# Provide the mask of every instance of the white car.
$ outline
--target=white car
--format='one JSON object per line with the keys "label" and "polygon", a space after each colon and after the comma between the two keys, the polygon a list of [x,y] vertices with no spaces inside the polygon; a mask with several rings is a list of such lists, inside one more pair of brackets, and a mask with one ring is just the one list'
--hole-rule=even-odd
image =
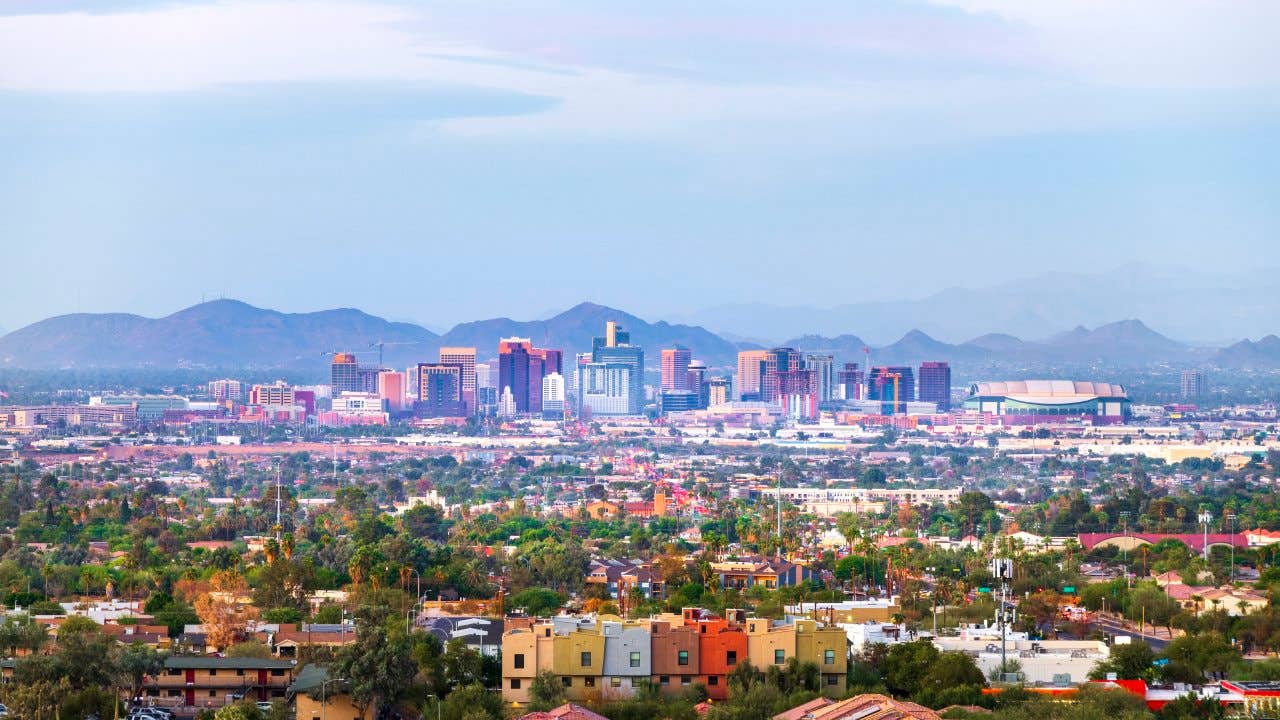
{"label": "white car", "polygon": [[270,712],[273,708],[273,703],[265,701],[260,701],[256,703],[256,707],[263,712]]}
{"label": "white car", "polygon": [[9,713],[8,708],[4,704],[0,703],[0,718],[7,717]]}

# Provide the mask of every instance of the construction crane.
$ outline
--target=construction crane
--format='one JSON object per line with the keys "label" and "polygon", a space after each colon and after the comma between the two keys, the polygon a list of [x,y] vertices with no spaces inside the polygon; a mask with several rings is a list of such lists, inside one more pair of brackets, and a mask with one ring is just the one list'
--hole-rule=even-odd
{"label": "construction crane", "polygon": [[383,350],[385,346],[411,345],[422,344],[423,341],[398,341],[388,342],[379,340],[370,344],[370,348],[377,348],[379,357],[379,368],[383,368]]}

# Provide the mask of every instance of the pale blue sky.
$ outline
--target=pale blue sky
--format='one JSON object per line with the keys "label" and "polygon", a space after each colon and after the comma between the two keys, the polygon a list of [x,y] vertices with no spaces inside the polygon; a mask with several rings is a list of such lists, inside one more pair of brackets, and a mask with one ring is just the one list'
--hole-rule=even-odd
{"label": "pale blue sky", "polygon": [[825,305],[916,296],[954,284],[983,286],[1079,262],[1105,269],[1136,260],[1220,270],[1280,263],[1280,115],[1280,2],[1178,0],[963,0],[800,3],[543,1],[407,3],[305,2],[60,2],[0,1],[0,233],[5,289],[0,325],[10,329],[50,315],[79,310],[161,314],[221,294],[292,312],[343,305],[438,326],[496,314],[525,318],[590,298],[656,318],[701,307],[746,301]]}

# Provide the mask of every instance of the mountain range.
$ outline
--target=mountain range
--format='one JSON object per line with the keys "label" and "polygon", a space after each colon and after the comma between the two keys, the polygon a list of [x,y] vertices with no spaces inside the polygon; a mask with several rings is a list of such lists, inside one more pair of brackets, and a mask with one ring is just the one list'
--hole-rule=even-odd
{"label": "mountain range", "polygon": [[[1263,333],[1280,331],[1280,293],[1275,293],[1275,268],[1248,268],[1229,274],[1203,272],[1196,269],[1131,263],[1108,270],[1095,258],[1074,258],[1065,250],[1060,269],[980,287],[952,287],[915,299],[853,303],[830,307],[760,303],[734,304],[682,312],[671,319],[701,325],[722,334],[775,340],[807,334],[837,335],[853,328],[872,343],[887,344],[913,327],[938,339],[959,343],[989,332],[1025,338],[1041,338],[1082,325],[1094,327],[1122,318],[1140,318],[1169,337],[1221,345]],[[976,283],[988,282],[980,257],[962,271]]]}
{"label": "mountain range", "polygon": [[[660,348],[683,344],[710,367],[734,368],[738,350],[760,348],[759,344],[726,338],[699,326],[648,321],[619,310],[586,301],[544,320],[524,321],[500,318],[461,323],[441,335],[413,323],[393,322],[350,308],[304,313],[283,313],[232,300],[212,300],[157,319],[121,313],[64,315],[43,320],[0,337],[0,367],[41,369],[154,367],[267,368],[320,368],[334,351],[357,351],[368,365],[377,363],[379,343],[387,367],[404,367],[420,361],[434,361],[441,346],[475,346],[481,359],[493,357],[499,337],[528,337],[537,346],[563,349],[567,357],[590,349],[592,337],[602,334],[607,320],[618,320],[631,334],[632,341],[646,348],[649,367],[659,366]],[[941,341],[920,330],[911,330],[894,342],[876,346],[853,334],[797,336],[781,344],[812,352],[831,352],[839,362],[862,362],[868,346],[874,364],[915,364],[924,360],[946,360],[957,366],[981,366],[997,363],[1095,363],[1132,366],[1166,362],[1262,369],[1280,367],[1280,339],[1273,335],[1216,350],[1171,340],[1138,320],[1125,320],[1088,328],[1080,326],[1034,342],[1005,333],[987,333],[956,345]]]}

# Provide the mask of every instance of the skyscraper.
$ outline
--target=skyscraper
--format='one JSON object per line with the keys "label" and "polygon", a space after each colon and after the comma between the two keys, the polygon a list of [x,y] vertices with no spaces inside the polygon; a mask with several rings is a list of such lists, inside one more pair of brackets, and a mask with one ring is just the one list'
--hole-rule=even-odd
{"label": "skyscraper", "polygon": [[[879,366],[871,368],[868,380],[868,399],[881,401],[884,414],[897,414],[906,412],[906,403],[914,400],[915,388],[913,368],[907,366]],[[895,396],[897,403],[895,408]]]}
{"label": "skyscraper", "polygon": [[445,364],[453,364],[461,366],[462,370],[461,385],[461,398],[468,414],[474,414],[476,407],[477,372],[476,367],[476,347],[441,347],[439,351],[439,362]]}
{"label": "skyscraper", "polygon": [[238,380],[231,379],[212,380],[208,384],[208,392],[215,402],[226,402],[235,403],[242,402],[246,399],[247,393],[246,384]]}
{"label": "skyscraper", "polygon": [[389,413],[400,413],[404,408],[405,392],[404,375],[400,372],[392,370],[382,370],[378,376],[378,394],[383,400]]}
{"label": "skyscraper", "polygon": [[510,387],[516,413],[526,413],[530,411],[529,393],[530,373],[530,358],[532,347],[530,339],[512,337],[503,339],[499,342],[499,366],[497,384],[500,396],[506,389]]}
{"label": "skyscraper", "polygon": [[737,381],[740,400],[760,400],[762,396],[762,387],[763,367],[767,351],[761,350],[750,350],[738,352],[738,376]]}
{"label": "skyscraper", "polygon": [[665,392],[685,392],[689,389],[688,385],[689,377],[689,366],[692,358],[691,351],[687,348],[680,346],[665,348],[661,350],[661,378],[660,391]]}
{"label": "skyscraper", "polygon": [[865,378],[857,363],[843,363],[843,369],[837,373],[837,398],[843,400],[858,400],[863,399]]}
{"label": "skyscraper", "polygon": [[[580,388],[605,388],[616,389],[625,385],[628,399],[625,412],[620,413],[591,409],[598,414],[621,414],[638,415],[643,413],[645,404],[644,377],[644,353],[642,348],[630,344],[629,334],[616,322],[608,321],[605,337],[594,337],[591,362],[586,368],[601,366],[610,372],[591,375],[591,381],[584,386],[580,380]],[[629,377],[624,379],[609,368],[624,368]],[[585,390],[579,394],[581,404]]]}
{"label": "skyscraper", "polygon": [[338,396],[341,392],[363,392],[364,388],[360,375],[360,369],[356,357],[353,353],[334,353],[331,363],[331,392],[334,397]]}
{"label": "skyscraper", "polygon": [[1205,375],[1200,369],[1188,369],[1181,372],[1181,395],[1182,399],[1195,401],[1200,399],[1205,394],[1207,389]]}
{"label": "skyscraper", "polygon": [[805,360],[805,367],[815,373],[815,392],[819,403],[831,401],[834,397],[836,380],[835,373],[835,363],[834,356],[830,354],[809,354]]}
{"label": "skyscraper", "polygon": [[563,375],[558,372],[551,372],[543,377],[541,393],[542,405],[542,418],[550,420],[563,420],[565,416],[565,384]]}
{"label": "skyscraper", "polygon": [[732,399],[732,384],[729,379],[721,377],[715,377],[707,380],[707,391],[708,401],[707,406],[711,407],[724,404],[728,402]]}
{"label": "skyscraper", "polygon": [[919,385],[919,401],[936,403],[939,412],[946,412],[950,410],[951,377],[951,370],[947,362],[931,361],[920,364],[918,381]]}
{"label": "skyscraper", "polygon": [[687,391],[697,397],[697,408],[702,409],[708,408],[708,389],[706,378],[707,366],[701,360],[694,360],[687,366]]}
{"label": "skyscraper", "polygon": [[461,398],[462,376],[462,365],[438,363],[434,364],[420,363],[418,367],[418,400],[414,408],[416,414],[429,417],[454,417],[466,415],[466,408]]}
{"label": "skyscraper", "polygon": [[819,415],[816,372],[805,367],[803,355],[793,348],[779,347],[767,351],[763,365],[764,374],[761,380],[763,400],[780,404],[787,416],[799,419],[815,419]]}

